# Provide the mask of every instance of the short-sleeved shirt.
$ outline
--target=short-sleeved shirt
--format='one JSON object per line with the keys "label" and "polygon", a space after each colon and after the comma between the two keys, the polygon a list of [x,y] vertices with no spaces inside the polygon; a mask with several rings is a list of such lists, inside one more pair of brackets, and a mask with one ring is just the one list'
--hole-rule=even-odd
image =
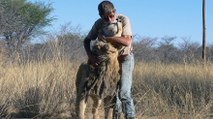
{"label": "short-sleeved shirt", "polygon": [[[132,36],[131,25],[128,17],[118,14],[120,15],[116,15],[116,20],[122,23],[122,34],[120,35],[127,35]],[[104,22],[100,17],[94,24],[92,28],[89,33],[88,32],[87,38],[92,40],[96,40],[100,31],[101,30],[103,25],[104,25]],[[121,55],[126,55],[131,53],[132,49],[132,44],[130,44],[130,45],[124,48],[123,51],[120,52],[122,52]]]}

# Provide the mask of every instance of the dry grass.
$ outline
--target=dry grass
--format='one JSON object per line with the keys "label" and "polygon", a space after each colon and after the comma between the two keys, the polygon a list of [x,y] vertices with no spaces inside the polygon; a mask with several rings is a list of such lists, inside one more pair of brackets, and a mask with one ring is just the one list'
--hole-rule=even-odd
{"label": "dry grass", "polygon": [[134,98],[136,103],[137,116],[140,117],[146,116],[156,118],[179,118],[192,119],[199,118],[197,119],[209,118],[211,117],[213,101],[212,103],[213,94],[212,92],[213,90],[213,65],[209,65],[204,68],[202,65],[170,65],[165,65],[157,63],[155,64],[149,64],[137,63],[134,74],[133,89]]}
{"label": "dry grass", "polygon": [[30,117],[38,117],[42,116],[43,117],[70,116],[70,108],[72,107],[74,108],[75,87],[74,84],[75,74],[77,69],[77,65],[68,61],[49,61],[41,63],[29,63],[25,65],[16,65],[4,67],[0,67],[0,97],[0,116]]}
{"label": "dry grass", "polygon": [[[210,64],[204,68],[200,65],[183,65],[177,64],[169,65],[165,65],[157,63],[148,64],[142,63],[138,63],[135,65],[133,85],[133,94],[136,106],[136,115],[138,119],[169,119],[173,118],[197,119],[210,118],[213,110],[213,104],[212,100],[213,96],[213,65]],[[29,62],[23,65],[12,64],[10,65],[1,65],[1,59],[0,63],[0,117],[9,117],[44,118],[52,118],[50,117],[59,118],[74,118],[75,87],[74,83],[75,77],[79,64],[65,59],[39,62]]]}

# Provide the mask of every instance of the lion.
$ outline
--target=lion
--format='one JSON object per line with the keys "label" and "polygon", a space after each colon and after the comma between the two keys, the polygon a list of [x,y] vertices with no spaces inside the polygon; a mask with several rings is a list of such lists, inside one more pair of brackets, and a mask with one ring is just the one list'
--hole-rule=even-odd
{"label": "lion", "polygon": [[[120,73],[119,75],[120,68],[118,60],[119,51],[120,47],[113,46],[113,45],[103,40],[99,39],[98,39],[92,47],[92,52],[98,56],[101,61],[97,67],[95,67],[89,64],[85,63],[81,64],[77,73],[76,84],[77,95],[76,100],[76,112],[78,119],[84,119],[84,115],[87,102],[87,101],[90,96],[93,101],[93,105],[92,109],[93,119],[99,119],[99,115],[98,111],[100,106],[103,101],[104,103],[105,115],[105,119],[111,119],[113,115],[113,108],[115,104],[117,86],[120,79]],[[113,35],[121,35],[121,25],[119,21],[116,28],[120,31]],[[106,29],[110,31],[107,32],[115,32],[112,30],[114,26],[108,25]]]}

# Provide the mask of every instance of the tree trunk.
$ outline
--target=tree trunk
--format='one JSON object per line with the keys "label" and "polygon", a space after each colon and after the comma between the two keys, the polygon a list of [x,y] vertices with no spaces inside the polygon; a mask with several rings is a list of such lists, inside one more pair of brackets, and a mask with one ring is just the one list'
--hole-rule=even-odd
{"label": "tree trunk", "polygon": [[202,46],[202,55],[203,63],[206,64],[206,0],[203,0],[202,7],[202,13],[203,27],[203,36],[202,39],[203,37],[202,41],[203,39]]}

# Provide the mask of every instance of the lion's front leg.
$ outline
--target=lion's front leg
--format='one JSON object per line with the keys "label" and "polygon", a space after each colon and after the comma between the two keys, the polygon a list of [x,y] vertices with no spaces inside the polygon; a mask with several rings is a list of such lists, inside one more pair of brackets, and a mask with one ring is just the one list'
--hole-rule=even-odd
{"label": "lion's front leg", "polygon": [[105,119],[112,119],[113,115],[113,108],[105,108]]}
{"label": "lion's front leg", "polygon": [[76,114],[78,119],[84,119],[84,115],[86,107],[87,101],[86,103],[86,98],[84,98],[80,100],[77,100],[76,105]]}
{"label": "lion's front leg", "polygon": [[92,114],[93,112],[93,119],[100,119],[99,115],[99,111],[102,101],[97,95],[92,95],[91,97],[93,101]]}
{"label": "lion's front leg", "polygon": [[105,115],[105,119],[112,119],[113,117],[113,108],[115,104],[113,101],[114,101],[112,97],[113,96],[109,96],[105,98],[104,99],[104,105]]}

